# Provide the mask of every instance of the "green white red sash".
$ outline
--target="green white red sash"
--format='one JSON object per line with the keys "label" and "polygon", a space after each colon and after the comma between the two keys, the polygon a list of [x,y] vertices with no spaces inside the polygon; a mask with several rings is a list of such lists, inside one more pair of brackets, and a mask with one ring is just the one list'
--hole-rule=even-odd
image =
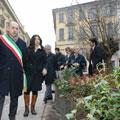
{"label": "green white red sash", "polygon": [[[2,41],[10,50],[15,56],[19,62],[22,68],[24,67],[23,66],[22,57],[22,53],[18,46],[16,44],[13,40],[12,38],[11,38],[6,34],[2,35],[0,35],[0,40],[2,40]],[[23,75],[24,81],[23,86],[24,84],[24,89],[22,90],[26,91],[27,89],[27,83],[26,76],[24,70],[23,68],[23,70]]]}

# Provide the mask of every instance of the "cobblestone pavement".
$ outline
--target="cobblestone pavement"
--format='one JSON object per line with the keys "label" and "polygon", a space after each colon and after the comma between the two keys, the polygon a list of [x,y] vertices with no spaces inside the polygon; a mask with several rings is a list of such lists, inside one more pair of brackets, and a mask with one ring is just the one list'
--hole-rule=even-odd
{"label": "cobblestone pavement", "polygon": [[[43,85],[43,90],[39,92],[39,93],[36,105],[36,110],[38,114],[37,115],[33,115],[30,113],[28,117],[23,117],[24,109],[24,101],[23,96],[20,96],[19,99],[18,109],[17,113],[16,120],[63,120],[61,117],[56,111],[53,107],[54,104],[54,99],[53,100],[53,101],[50,101],[46,104],[45,105],[43,101],[45,89],[45,85]],[[8,120],[9,104],[9,97],[6,97],[6,98],[3,111],[2,118],[1,120]],[[54,97],[54,96],[53,94],[53,99]]]}

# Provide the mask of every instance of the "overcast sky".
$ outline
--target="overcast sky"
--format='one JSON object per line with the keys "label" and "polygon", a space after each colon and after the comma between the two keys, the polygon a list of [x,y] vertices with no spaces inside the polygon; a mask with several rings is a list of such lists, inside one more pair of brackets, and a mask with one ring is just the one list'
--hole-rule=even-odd
{"label": "overcast sky", "polygon": [[24,26],[25,30],[30,36],[30,37],[34,34],[39,34],[41,37],[43,41],[43,45],[50,44],[54,49],[55,41],[55,37],[53,21],[52,13],[52,9],[63,7],[70,6],[71,4],[75,4],[76,2],[77,1],[80,3],[83,3],[93,1],[93,0],[7,0],[9,1],[11,5],[18,17],[21,22]]}

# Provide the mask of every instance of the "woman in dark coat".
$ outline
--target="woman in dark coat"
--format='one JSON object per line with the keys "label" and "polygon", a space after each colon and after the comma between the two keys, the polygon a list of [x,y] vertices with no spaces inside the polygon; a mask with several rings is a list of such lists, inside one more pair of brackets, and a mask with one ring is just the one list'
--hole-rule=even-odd
{"label": "woman in dark coat", "polygon": [[31,112],[34,116],[35,115],[37,114],[35,110],[35,104],[37,99],[38,93],[42,88],[43,76],[43,72],[44,66],[46,62],[46,55],[42,45],[42,41],[39,35],[33,35],[33,36],[30,41],[30,46],[29,44],[28,50],[27,63],[26,68],[27,84],[27,92],[24,93],[25,109],[24,115],[25,117],[28,116],[29,112],[29,105],[30,91],[32,91],[32,97],[31,108]]}

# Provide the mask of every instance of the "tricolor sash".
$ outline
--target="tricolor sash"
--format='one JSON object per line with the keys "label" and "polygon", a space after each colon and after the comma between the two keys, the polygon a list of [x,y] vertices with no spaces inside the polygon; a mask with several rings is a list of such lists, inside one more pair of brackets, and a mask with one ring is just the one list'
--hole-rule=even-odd
{"label": "tricolor sash", "polygon": [[[22,68],[23,68],[23,63],[22,58],[22,53],[18,46],[17,45],[12,38],[11,38],[6,34],[2,35],[0,35],[0,40],[2,40],[2,41],[9,49],[14,55],[16,57],[20,64]],[[23,76],[24,80],[23,85],[24,86],[23,90],[26,91],[27,89],[27,81],[26,76],[24,70],[24,68],[23,70]]]}

